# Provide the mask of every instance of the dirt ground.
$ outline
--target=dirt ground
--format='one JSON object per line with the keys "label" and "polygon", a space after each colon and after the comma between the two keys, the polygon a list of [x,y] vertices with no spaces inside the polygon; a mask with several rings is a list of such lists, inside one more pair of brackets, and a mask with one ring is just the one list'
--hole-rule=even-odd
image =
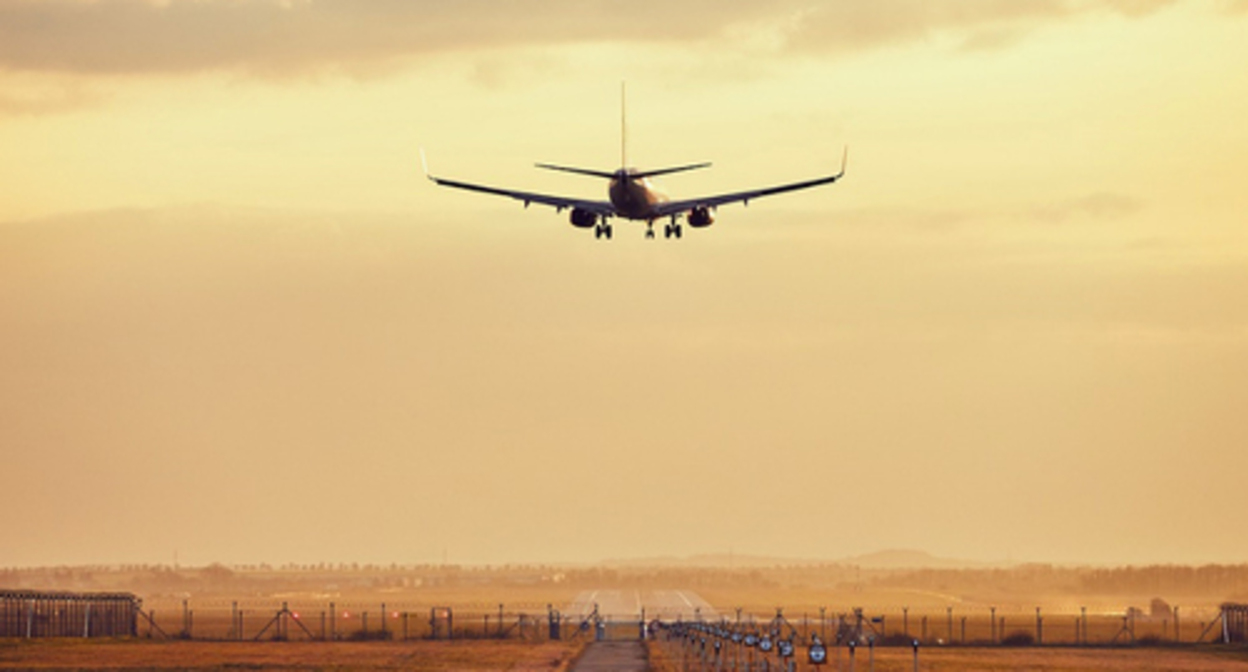
{"label": "dirt ground", "polygon": [[435,642],[245,642],[160,641],[0,640],[0,670],[118,671],[181,670],[209,671],[228,670],[371,671],[394,670],[440,671],[508,670],[518,672],[564,672],[583,646],[579,643],[557,642],[531,643],[508,641]]}

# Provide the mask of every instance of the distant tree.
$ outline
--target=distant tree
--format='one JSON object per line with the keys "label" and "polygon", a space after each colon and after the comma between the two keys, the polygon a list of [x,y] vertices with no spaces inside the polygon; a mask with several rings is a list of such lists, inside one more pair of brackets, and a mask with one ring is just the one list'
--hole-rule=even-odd
{"label": "distant tree", "polygon": [[1162,619],[1169,618],[1173,612],[1171,606],[1164,600],[1160,598],[1153,598],[1150,602],[1150,607],[1149,612],[1151,617],[1155,619]]}
{"label": "distant tree", "polygon": [[201,571],[202,577],[211,584],[218,584],[227,582],[234,578],[234,572],[227,567],[219,563],[212,563]]}

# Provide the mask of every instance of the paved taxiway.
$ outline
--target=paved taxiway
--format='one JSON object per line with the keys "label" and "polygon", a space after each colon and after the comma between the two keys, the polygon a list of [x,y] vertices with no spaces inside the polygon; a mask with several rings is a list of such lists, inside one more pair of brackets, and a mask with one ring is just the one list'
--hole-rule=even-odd
{"label": "paved taxiway", "polygon": [[628,619],[640,617],[643,608],[647,619],[656,618],[667,620],[692,620],[696,614],[707,620],[715,620],[719,618],[718,612],[695,592],[686,590],[658,590],[605,589],[582,591],[563,611],[565,617],[583,617],[593,612],[596,603],[601,616],[611,619]]}

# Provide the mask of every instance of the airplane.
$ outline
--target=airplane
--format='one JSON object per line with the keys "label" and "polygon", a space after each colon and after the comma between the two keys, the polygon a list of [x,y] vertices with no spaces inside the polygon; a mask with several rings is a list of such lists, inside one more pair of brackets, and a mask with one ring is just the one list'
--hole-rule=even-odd
{"label": "airplane", "polygon": [[423,148],[420,153],[425,176],[436,185],[508,197],[523,202],[526,208],[532,203],[554,207],[557,213],[570,208],[570,223],[577,228],[594,229],[596,239],[611,239],[614,231],[609,219],[615,217],[647,223],[646,239],[655,239],[654,222],[666,218],[671,220],[664,227],[664,238],[682,238],[681,217],[693,228],[706,228],[715,222],[714,212],[719,206],[739,202],[746,206],[754,199],[833,183],[844,177],[848,151],[847,146],[843,154],[840,173],[771,187],[673,201],[657,188],[649,178],[710,167],[711,163],[699,163],[659,169],[643,170],[627,166],[627,129],[623,88],[621,94],[621,168],[611,172],[542,163],[534,164],[539,168],[601,178],[609,180],[608,201],[598,201],[506,189],[436,177],[430,173]]}

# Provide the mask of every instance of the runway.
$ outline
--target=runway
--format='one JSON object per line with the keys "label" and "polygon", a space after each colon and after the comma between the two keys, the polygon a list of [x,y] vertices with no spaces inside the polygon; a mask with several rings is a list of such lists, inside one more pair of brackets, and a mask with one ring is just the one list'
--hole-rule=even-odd
{"label": "runway", "polygon": [[715,620],[719,618],[718,612],[695,592],[687,590],[658,590],[605,589],[583,591],[563,610],[566,618],[581,618],[593,612],[596,603],[601,617],[612,619],[635,619],[641,616],[643,609],[647,619],[658,618],[665,620],[692,620],[698,615],[707,620]]}

